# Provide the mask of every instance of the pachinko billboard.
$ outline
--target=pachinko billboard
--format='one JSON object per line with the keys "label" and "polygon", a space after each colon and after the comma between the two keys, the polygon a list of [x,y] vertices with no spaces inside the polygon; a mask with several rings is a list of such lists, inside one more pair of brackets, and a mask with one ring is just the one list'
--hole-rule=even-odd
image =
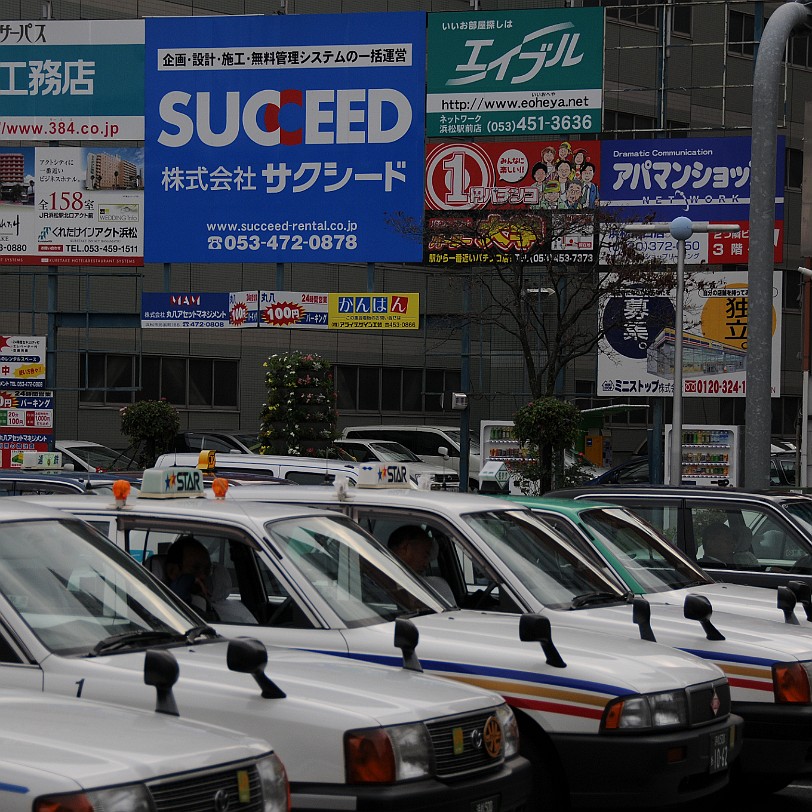
{"label": "pachinko billboard", "polygon": [[428,265],[455,266],[491,265],[515,261],[531,264],[554,262],[569,264],[591,263],[595,260],[594,211],[600,200],[600,143],[595,141],[571,141],[562,139],[530,142],[478,142],[431,144],[426,154],[426,248],[424,260]]}

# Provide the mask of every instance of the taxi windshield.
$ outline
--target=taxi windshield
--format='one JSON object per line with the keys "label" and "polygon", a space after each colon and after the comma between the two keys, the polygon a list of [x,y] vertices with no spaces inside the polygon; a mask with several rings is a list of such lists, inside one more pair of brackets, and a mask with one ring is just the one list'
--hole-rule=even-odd
{"label": "taxi windshield", "polygon": [[45,647],[58,655],[91,655],[102,642],[119,635],[154,643],[158,636],[167,641],[183,639],[185,632],[200,621],[161,596],[156,590],[149,575],[132,558],[84,523],[71,519],[38,519],[0,523],[0,592]]}
{"label": "taxi windshield", "polygon": [[553,531],[527,511],[498,510],[464,515],[464,518],[500,560],[538,601],[549,608],[560,609],[581,608],[601,602],[624,601],[625,596],[614,583],[591,565],[565,541],[556,537]]}
{"label": "taxi windshield", "polygon": [[316,590],[349,628],[391,621],[398,617],[439,612],[445,609],[397,559],[370,537],[364,534],[348,520],[341,517],[314,516],[266,523],[266,530],[301,576]]}
{"label": "taxi windshield", "polygon": [[580,512],[579,517],[585,528],[614,569],[632,590],[638,593],[654,593],[704,584],[714,583],[701,569],[684,557],[648,526],[626,511],[619,508],[595,508]]}

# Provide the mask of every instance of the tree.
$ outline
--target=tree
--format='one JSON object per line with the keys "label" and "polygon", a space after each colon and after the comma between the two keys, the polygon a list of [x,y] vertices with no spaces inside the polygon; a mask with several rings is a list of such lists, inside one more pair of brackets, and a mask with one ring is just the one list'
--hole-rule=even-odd
{"label": "tree", "polygon": [[[445,314],[448,324],[473,327],[490,336],[492,345],[500,335],[510,337],[512,346],[517,346],[532,399],[560,392],[559,378],[575,359],[591,354],[612,324],[597,324],[597,310],[603,297],[617,296],[633,287],[645,286],[649,295],[662,295],[674,288],[674,269],[664,269],[635,250],[635,237],[622,231],[623,222],[599,208],[587,211],[500,210],[484,209],[429,214],[425,228],[397,212],[389,218],[390,227],[422,239],[428,267],[442,265],[450,300],[461,300],[463,286],[470,286],[472,306],[470,313],[435,314],[437,319]],[[561,248],[568,245],[590,247],[568,251]]]}
{"label": "tree", "polygon": [[517,475],[524,493],[542,494],[551,489],[553,484],[552,472],[555,453],[560,453],[574,444],[579,432],[579,410],[573,405],[552,396],[536,399],[519,408],[514,415],[514,435],[522,444],[522,451],[526,461],[512,464],[510,469]]}
{"label": "tree", "polygon": [[264,363],[267,398],[262,408],[260,434],[260,453],[271,454],[317,456],[322,454],[328,456],[336,431],[337,417],[331,364],[316,354],[295,352],[271,355]]}
{"label": "tree", "polygon": [[177,410],[167,400],[142,400],[121,409],[121,433],[128,438],[134,450],[133,456],[141,467],[146,468],[152,467],[159,455],[173,450],[175,437],[179,430],[180,421]]}

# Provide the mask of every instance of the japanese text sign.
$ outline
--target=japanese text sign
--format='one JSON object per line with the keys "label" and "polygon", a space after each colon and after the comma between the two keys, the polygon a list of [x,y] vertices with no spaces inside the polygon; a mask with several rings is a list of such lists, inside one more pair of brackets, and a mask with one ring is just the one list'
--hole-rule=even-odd
{"label": "japanese text sign", "polygon": [[[630,286],[624,295],[604,296],[599,309],[599,328],[603,334],[598,349],[598,395],[620,397],[673,396],[675,319],[674,294],[647,291],[640,286]],[[686,284],[683,332],[683,395],[694,397],[746,396],[746,381],[748,306],[747,272],[695,272]],[[782,273],[774,272],[773,283],[772,397],[780,396],[780,365]]]}
{"label": "japanese text sign", "polygon": [[424,12],[374,14],[296,15],[153,18],[146,21],[147,54],[146,81],[147,218],[146,261],[177,262],[305,262],[420,261],[421,245],[397,223],[422,222],[425,60],[425,16]]}
{"label": "japanese text sign", "polygon": [[[693,234],[686,242],[685,263],[739,264],[747,262],[749,250],[749,224],[751,139],[746,137],[701,138],[613,141],[602,141],[602,207],[623,221],[669,222],[681,216],[700,222],[740,224],[742,230],[732,233],[714,232]],[[774,260],[782,262],[783,225],[784,138],[779,136],[777,149],[775,199]],[[635,236],[633,243],[647,258],[658,258],[665,262],[676,263],[677,243],[668,233]]]}
{"label": "japanese text sign", "polygon": [[419,329],[419,293],[329,293],[328,297],[329,329],[355,330],[378,329]]}
{"label": "japanese text sign", "polygon": [[145,328],[228,328],[257,326],[258,313],[258,296],[257,291],[197,293],[142,293],[141,326]]}
{"label": "japanese text sign", "polygon": [[520,142],[447,142],[429,145],[426,156],[426,264],[451,266],[492,265],[516,260],[527,264],[565,263],[569,264],[590,263],[595,260],[594,211],[600,200],[600,143],[595,141],[552,140]]}
{"label": "japanese text sign", "polygon": [[79,264],[97,266],[130,266],[143,264],[143,149],[118,147],[114,152],[103,147],[79,148],[22,147],[0,151],[0,159],[5,165],[5,181],[0,192],[0,264]]}
{"label": "japanese text sign", "polygon": [[64,138],[75,140],[142,140],[144,136],[144,20],[122,20],[6,22],[0,24],[0,98],[3,104],[0,119],[0,140],[25,141]]}
{"label": "japanese text sign", "polygon": [[579,132],[599,132],[601,127],[603,68],[604,11],[599,8],[551,8],[532,10],[429,14],[428,35],[427,136],[555,135]]}
{"label": "japanese text sign", "polygon": [[39,336],[0,336],[0,390],[35,389],[43,389],[46,375],[46,338]]}

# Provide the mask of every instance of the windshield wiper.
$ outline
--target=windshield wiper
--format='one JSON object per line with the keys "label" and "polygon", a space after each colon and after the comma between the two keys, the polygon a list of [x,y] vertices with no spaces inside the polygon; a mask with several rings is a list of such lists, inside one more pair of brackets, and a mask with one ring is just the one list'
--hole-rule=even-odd
{"label": "windshield wiper", "polygon": [[209,625],[198,625],[187,630],[184,635],[185,639],[191,644],[203,636],[218,637],[219,633]]}
{"label": "windshield wiper", "polygon": [[577,609],[589,605],[601,603],[616,602],[620,603],[625,601],[627,597],[610,592],[602,592],[596,591],[579,595],[573,598],[570,605],[572,609]]}
{"label": "windshield wiper", "polygon": [[135,644],[141,644],[150,642],[173,641],[185,641],[187,636],[174,632],[155,630],[146,630],[139,630],[112,635],[98,642],[89,656],[95,656],[104,652],[126,647]]}

